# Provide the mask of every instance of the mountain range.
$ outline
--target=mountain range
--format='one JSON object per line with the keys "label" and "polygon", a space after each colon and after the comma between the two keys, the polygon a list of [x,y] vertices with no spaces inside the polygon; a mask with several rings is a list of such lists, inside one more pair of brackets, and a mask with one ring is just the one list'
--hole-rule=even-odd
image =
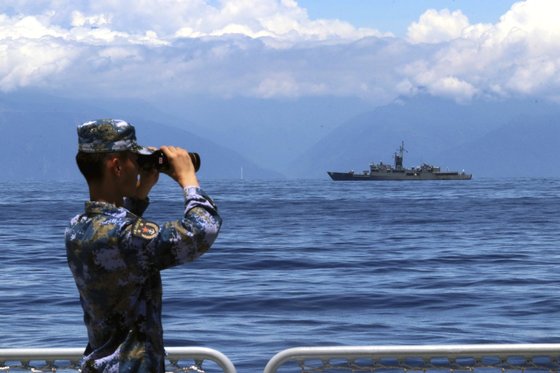
{"label": "mountain range", "polygon": [[262,168],[238,153],[185,130],[154,120],[156,118],[165,121],[165,115],[145,102],[123,100],[118,102],[101,100],[95,102],[56,97],[34,92],[22,92],[15,94],[0,94],[0,147],[4,153],[2,169],[0,173],[0,181],[29,180],[74,180],[82,178],[75,164],[75,157],[77,150],[77,126],[88,120],[100,118],[119,118],[128,120],[135,125],[139,144],[149,146],[174,145],[184,147],[191,151],[198,152],[201,157],[201,169],[199,173],[200,178],[226,179],[239,178],[242,168],[247,175],[256,175],[260,178],[281,178],[282,174]]}
{"label": "mountain range", "polygon": [[358,99],[329,97],[286,100],[268,100],[244,98],[184,98],[157,103],[134,99],[87,99],[58,97],[35,91],[0,93],[0,147],[4,154],[0,181],[39,180],[68,180],[81,178],[74,163],[77,146],[76,126],[83,121],[99,118],[123,118],[135,124],[139,142],[144,145],[178,145],[199,153],[202,159],[201,179],[238,179],[242,176],[248,179],[327,178],[326,171],[366,170],[371,161],[392,163],[392,156],[401,143],[405,142],[405,167],[429,163],[451,170],[464,170],[478,177],[559,177],[560,171],[556,166],[560,147],[560,105],[531,99],[483,100],[463,104],[426,95],[398,99],[389,104],[377,107]]}

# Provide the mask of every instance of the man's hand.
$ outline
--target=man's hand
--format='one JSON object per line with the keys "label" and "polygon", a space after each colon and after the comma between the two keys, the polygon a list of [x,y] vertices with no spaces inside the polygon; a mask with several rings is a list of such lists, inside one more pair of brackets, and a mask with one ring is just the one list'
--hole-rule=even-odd
{"label": "man's hand", "polygon": [[187,151],[183,148],[171,146],[162,146],[161,149],[168,159],[170,166],[170,170],[165,172],[176,181],[181,187],[194,186],[198,188],[199,184],[192,161]]}

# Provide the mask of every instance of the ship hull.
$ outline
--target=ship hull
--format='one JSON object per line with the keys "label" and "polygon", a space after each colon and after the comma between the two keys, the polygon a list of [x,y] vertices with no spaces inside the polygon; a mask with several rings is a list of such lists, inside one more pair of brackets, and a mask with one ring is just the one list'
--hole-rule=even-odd
{"label": "ship hull", "polygon": [[461,173],[455,172],[383,172],[375,173],[357,174],[350,172],[330,172],[329,170],[328,175],[335,181],[380,181],[403,180],[470,180],[473,176],[470,174]]}

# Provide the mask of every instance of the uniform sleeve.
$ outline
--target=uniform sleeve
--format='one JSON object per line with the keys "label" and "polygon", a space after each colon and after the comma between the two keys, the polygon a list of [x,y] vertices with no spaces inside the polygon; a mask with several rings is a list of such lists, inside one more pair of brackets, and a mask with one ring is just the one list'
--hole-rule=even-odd
{"label": "uniform sleeve", "polygon": [[142,240],[141,245],[144,249],[145,259],[153,269],[161,270],[192,261],[206,252],[214,242],[218,235],[222,222],[215,204],[211,198],[201,189],[197,187],[184,188],[185,204],[184,216],[179,220],[167,222],[160,226],[140,219],[132,226],[132,235],[137,240]]}

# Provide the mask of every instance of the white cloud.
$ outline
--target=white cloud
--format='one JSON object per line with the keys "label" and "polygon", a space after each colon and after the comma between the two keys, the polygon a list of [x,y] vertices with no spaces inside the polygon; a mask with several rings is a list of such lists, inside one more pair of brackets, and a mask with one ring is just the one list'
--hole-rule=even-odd
{"label": "white cloud", "polygon": [[104,14],[93,15],[91,16],[86,16],[78,11],[73,11],[71,17],[71,25],[74,27],[85,27],[83,26],[98,27],[108,25],[111,23],[112,17]]}
{"label": "white cloud", "polygon": [[428,10],[410,25],[406,41],[372,29],[360,29],[340,20],[310,19],[306,11],[293,0],[222,0],[216,5],[203,0],[83,0],[74,2],[14,0],[17,13],[0,4],[0,90],[11,90],[26,86],[50,87],[67,91],[86,86],[88,92],[107,92],[119,95],[156,95],[163,91],[181,94],[250,95],[262,97],[295,97],[309,95],[355,95],[374,100],[389,100],[399,95],[427,91],[434,95],[452,97],[461,102],[479,96],[537,95],[555,97],[560,87],[560,24],[554,17],[560,13],[560,2],[540,0],[519,1],[494,24],[471,24],[462,11]]}
{"label": "white cloud", "polygon": [[407,35],[409,40],[414,43],[438,43],[455,39],[463,36],[463,31],[469,27],[469,22],[467,17],[459,10],[452,12],[446,9],[439,11],[431,9],[422,14],[418,22],[414,22],[409,26]]}
{"label": "white cloud", "polygon": [[434,94],[450,96],[460,100],[478,95],[538,95],[547,96],[559,88],[560,78],[560,24],[555,17],[560,11],[560,3],[541,0],[529,0],[517,3],[493,25],[483,24],[469,24],[467,19],[460,12],[438,11],[428,11],[421,16],[419,22],[411,25],[408,36],[412,43],[434,43],[434,51],[431,55],[417,58],[404,69],[411,85],[423,87]]}
{"label": "white cloud", "polygon": [[535,93],[542,89],[545,90],[550,87],[557,91],[558,88],[558,83],[560,83],[560,78],[558,73],[560,65],[560,58],[555,61],[547,59],[542,59],[538,58],[529,60],[517,68],[505,86],[513,90],[529,94]]}
{"label": "white cloud", "polygon": [[30,40],[23,45],[11,40],[4,41],[0,43],[0,88],[3,90],[11,90],[27,86],[36,86],[43,87],[50,81],[50,77],[64,72],[70,65],[76,54],[73,49],[59,43],[55,39],[49,38],[44,38],[41,40]]}
{"label": "white cloud", "polygon": [[10,39],[15,40],[20,39],[37,39],[46,36],[59,37],[63,36],[64,31],[57,27],[54,27],[48,24],[49,17],[45,16],[40,18],[33,16],[26,16],[10,17],[0,14],[0,40],[5,39]]}

